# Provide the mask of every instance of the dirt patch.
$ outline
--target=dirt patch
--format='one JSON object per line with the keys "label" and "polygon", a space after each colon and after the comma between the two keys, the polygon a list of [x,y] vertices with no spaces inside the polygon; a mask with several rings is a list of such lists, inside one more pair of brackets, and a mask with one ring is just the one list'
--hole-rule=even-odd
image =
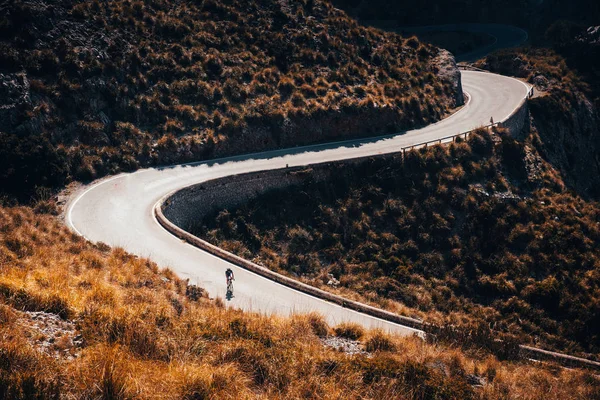
{"label": "dirt patch", "polygon": [[360,342],[350,339],[333,336],[328,336],[330,337],[321,338],[321,343],[326,347],[328,347],[340,352],[342,352],[348,355],[359,355],[357,354],[369,355],[370,353],[366,352]]}
{"label": "dirt patch", "polygon": [[62,319],[56,314],[44,312],[19,312],[19,318],[16,322],[23,327],[28,341],[37,349],[55,358],[70,360],[76,357],[83,346],[83,339],[81,335],[77,333],[76,324],[71,321],[67,321]]}

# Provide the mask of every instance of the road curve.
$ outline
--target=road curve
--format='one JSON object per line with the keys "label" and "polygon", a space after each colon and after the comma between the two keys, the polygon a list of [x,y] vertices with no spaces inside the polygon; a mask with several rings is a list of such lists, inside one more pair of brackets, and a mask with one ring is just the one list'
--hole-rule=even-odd
{"label": "road curve", "polygon": [[169,267],[181,277],[206,289],[211,296],[226,297],[224,270],[229,266],[236,274],[235,295],[227,304],[249,311],[283,315],[313,311],[321,313],[333,325],[343,322],[356,322],[368,328],[379,328],[399,334],[423,333],[416,330],[356,312],[296,291],[261,277],[202,251],[174,237],[160,226],[153,216],[153,206],[165,195],[175,190],[207,180],[241,173],[317,163],[394,152],[402,147],[467,131],[489,123],[491,116],[496,122],[505,120],[518,106],[530,89],[527,85],[515,79],[489,73],[462,71],[463,88],[469,95],[469,103],[455,114],[435,124],[393,136],[302,147],[226,158],[205,162],[142,170],[118,175],[90,184],[72,196],[66,210],[66,225],[93,242],[100,241],[115,247],[121,247],[131,253],[151,259],[162,267]]}
{"label": "road curve", "polygon": [[528,40],[528,33],[524,30],[514,26],[501,24],[473,23],[462,23],[458,24],[453,24],[410,27],[400,27],[394,31],[404,34],[414,34],[418,35],[423,33],[434,32],[467,32],[485,34],[493,37],[493,42],[487,45],[479,47],[471,51],[465,53],[455,54],[456,61],[461,62],[472,62],[484,57],[491,52],[501,49],[516,47],[521,45]]}

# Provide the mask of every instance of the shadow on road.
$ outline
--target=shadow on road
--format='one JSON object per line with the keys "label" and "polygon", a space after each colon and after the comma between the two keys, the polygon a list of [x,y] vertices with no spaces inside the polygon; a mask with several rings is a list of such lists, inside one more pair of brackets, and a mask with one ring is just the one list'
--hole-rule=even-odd
{"label": "shadow on road", "polygon": [[[307,152],[316,152],[329,150],[343,147],[348,148],[357,148],[367,144],[374,143],[383,140],[388,140],[407,133],[407,129],[399,132],[367,137],[357,138],[333,142],[318,143],[288,148],[266,150],[260,152],[237,155],[214,159],[197,161],[181,164],[164,165],[154,166],[150,168],[161,171],[178,168],[192,167],[200,165],[206,165],[210,167],[218,165],[222,165],[230,162],[234,162],[254,160],[266,160],[285,156],[289,156]],[[428,125],[418,125],[410,130],[417,130],[422,128]]]}

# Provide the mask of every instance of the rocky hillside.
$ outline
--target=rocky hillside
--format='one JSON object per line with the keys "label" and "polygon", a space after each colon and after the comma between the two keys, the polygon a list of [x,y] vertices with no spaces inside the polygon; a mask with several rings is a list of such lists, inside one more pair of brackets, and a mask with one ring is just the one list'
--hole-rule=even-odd
{"label": "rocky hillside", "polygon": [[330,140],[399,131],[438,120],[459,103],[462,95],[455,75],[446,71],[455,69],[452,58],[440,56],[439,50],[414,40],[362,27],[324,0],[213,1],[121,0],[97,1],[57,0],[16,0],[0,4],[0,186],[5,194],[28,196],[36,186],[57,186],[72,178],[86,180],[144,166],[187,161]]}
{"label": "rocky hillside", "polygon": [[[489,56],[476,65],[495,72],[524,78],[533,85],[540,95],[530,100],[530,108],[533,124],[539,135],[538,147],[546,159],[560,171],[567,185],[583,196],[589,198],[600,199],[600,79],[593,60],[600,60],[600,45],[580,43],[577,48],[584,53],[567,51],[566,58],[551,49],[523,49],[500,52]],[[587,54],[587,60],[583,59],[582,54]]]}

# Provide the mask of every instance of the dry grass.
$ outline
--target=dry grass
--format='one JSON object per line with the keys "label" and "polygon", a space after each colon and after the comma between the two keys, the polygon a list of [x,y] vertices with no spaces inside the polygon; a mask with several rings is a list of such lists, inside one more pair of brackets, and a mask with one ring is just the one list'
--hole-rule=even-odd
{"label": "dry grass", "polygon": [[[194,232],[240,256],[255,260],[274,270],[300,277],[306,283],[407,315],[424,318],[441,325],[467,326],[462,334],[455,329],[439,335],[464,344],[474,342],[504,353],[507,349],[494,349],[493,335],[483,334],[491,329],[518,337],[519,341],[571,353],[577,352],[586,357],[600,353],[596,320],[598,295],[596,278],[600,263],[599,206],[567,191],[559,173],[537,155],[530,142],[520,143],[500,132],[495,141],[486,131],[468,141],[411,152],[403,159],[399,156],[334,167],[328,180],[314,181],[264,194],[235,209],[220,211],[216,219],[208,215]],[[340,284],[329,285],[332,275]]]}
{"label": "dry grass", "polygon": [[353,340],[357,340],[361,338],[364,334],[364,329],[360,325],[352,323],[344,323],[335,327],[334,330],[336,336]]}
{"label": "dry grass", "polygon": [[[346,355],[323,347],[318,337],[333,333],[318,315],[297,316],[287,319],[257,315],[224,308],[205,298],[194,301],[185,296],[192,291],[169,270],[159,270],[152,262],[129,255],[122,250],[92,245],[67,231],[52,216],[35,214],[28,208],[0,208],[0,398],[95,398],[118,399],[164,398],[169,399],[238,398],[314,398],[329,399],[397,397],[411,399],[438,398],[450,399],[481,398],[537,398],[541,392],[548,399],[578,398],[588,399],[598,395],[600,386],[590,374],[523,364],[501,363],[491,357],[480,359],[469,358],[459,351],[428,344],[416,338],[391,337],[379,332],[366,332],[364,344],[368,350],[377,352],[371,357]],[[19,322],[24,316],[19,310],[55,312],[75,322],[78,333],[83,334],[83,346],[74,358],[57,358],[44,353]],[[472,388],[467,381],[470,373],[488,380],[483,388]],[[347,325],[334,329],[363,333],[361,328]]]}

